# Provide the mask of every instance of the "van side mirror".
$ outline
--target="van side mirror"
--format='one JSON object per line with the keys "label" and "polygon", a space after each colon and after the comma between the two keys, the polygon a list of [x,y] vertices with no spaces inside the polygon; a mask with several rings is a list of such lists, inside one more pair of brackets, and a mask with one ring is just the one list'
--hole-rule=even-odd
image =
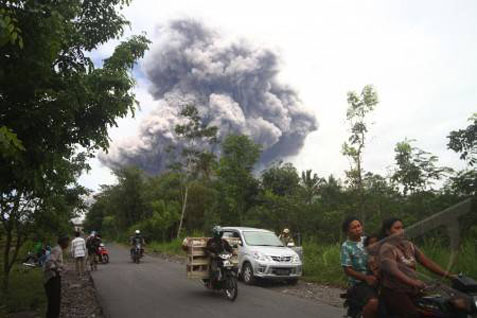
{"label": "van side mirror", "polygon": [[295,247],[295,244],[293,242],[289,242],[287,245],[287,247]]}

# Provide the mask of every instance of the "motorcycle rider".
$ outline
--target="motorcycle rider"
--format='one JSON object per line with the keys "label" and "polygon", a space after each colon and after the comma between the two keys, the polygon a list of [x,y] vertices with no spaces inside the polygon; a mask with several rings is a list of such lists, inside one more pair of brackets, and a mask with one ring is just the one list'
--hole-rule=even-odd
{"label": "motorcycle rider", "polygon": [[284,228],[282,232],[279,236],[280,241],[285,245],[283,246],[287,246],[290,244],[294,246],[294,241],[290,233],[290,231],[288,228]]}
{"label": "motorcycle rider", "polygon": [[224,239],[222,237],[223,232],[220,226],[214,226],[212,230],[213,237],[209,239],[206,246],[206,250],[211,259],[210,264],[210,278],[211,278],[210,282],[220,280],[220,270],[218,267],[218,260],[217,256],[220,254],[225,252],[232,253],[233,250],[229,243]]}
{"label": "motorcycle rider", "polygon": [[145,241],[140,232],[140,230],[135,230],[135,234],[130,238],[130,243],[132,246],[130,252],[132,257],[134,250],[137,244],[140,244],[141,247],[140,252],[140,257],[144,256],[143,255],[143,250],[144,252],[143,246],[145,245]]}

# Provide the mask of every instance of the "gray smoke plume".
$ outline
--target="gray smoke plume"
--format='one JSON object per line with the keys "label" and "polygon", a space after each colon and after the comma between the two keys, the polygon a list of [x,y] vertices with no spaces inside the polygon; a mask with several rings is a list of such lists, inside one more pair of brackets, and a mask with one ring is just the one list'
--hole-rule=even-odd
{"label": "gray smoke plume", "polygon": [[100,154],[100,161],[112,168],[127,165],[137,165],[150,174],[156,174],[165,169],[170,161],[171,154],[166,151],[172,146],[180,148],[182,142],[175,133],[174,127],[184,121],[179,115],[182,106],[192,104],[197,107],[202,119],[207,123],[218,127],[219,140],[232,133],[248,135],[257,143],[262,145],[263,151],[260,164],[265,165],[271,161],[294,155],[302,148],[305,137],[311,132],[317,129],[317,123],[313,114],[303,107],[297,94],[294,90],[278,82],[277,77],[279,64],[277,55],[268,49],[253,47],[244,42],[226,44],[218,34],[196,21],[178,20],[160,29],[159,36],[145,60],[144,68],[148,78],[152,83],[150,92],[157,101],[158,107],[141,122],[139,136],[111,144],[108,154]]}

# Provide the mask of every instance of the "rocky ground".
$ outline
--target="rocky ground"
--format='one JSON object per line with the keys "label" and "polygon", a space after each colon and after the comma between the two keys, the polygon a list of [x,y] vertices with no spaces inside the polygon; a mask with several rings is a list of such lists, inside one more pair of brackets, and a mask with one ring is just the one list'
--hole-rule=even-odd
{"label": "rocky ground", "polygon": [[84,276],[80,278],[76,275],[73,263],[66,263],[66,270],[62,278],[62,304],[60,317],[65,318],[103,318],[102,311],[97,299],[93,281],[88,271]]}
{"label": "rocky ground", "polygon": [[[343,307],[343,301],[340,297],[340,293],[344,293],[343,289],[330,286],[313,283],[300,280],[296,285],[290,285],[280,282],[269,283],[265,282],[259,282],[263,286],[278,292],[295,296],[325,303],[337,307]],[[182,256],[162,254],[163,253],[153,253],[156,255],[169,261],[178,263],[185,264],[186,258]]]}

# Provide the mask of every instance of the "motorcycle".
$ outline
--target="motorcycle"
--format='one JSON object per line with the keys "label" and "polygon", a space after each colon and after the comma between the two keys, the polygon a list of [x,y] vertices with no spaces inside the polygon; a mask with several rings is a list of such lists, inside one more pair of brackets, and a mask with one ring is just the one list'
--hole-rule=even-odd
{"label": "motorcycle", "polygon": [[140,243],[139,243],[135,245],[135,246],[132,250],[131,255],[133,262],[139,264],[140,260],[140,259],[143,255],[142,254],[142,247]]}
{"label": "motorcycle", "polygon": [[[415,302],[421,317],[436,318],[458,318],[477,317],[477,282],[469,277],[460,275],[452,281],[452,288],[439,282],[435,282],[428,285],[424,291],[427,295],[420,298]],[[349,298],[349,293],[341,294],[341,298],[345,299],[344,306],[348,308],[347,313],[347,317],[358,318],[362,317],[361,309],[357,304],[353,303],[353,299]],[[381,299],[380,302],[379,317],[396,318],[391,315],[387,314],[386,309]],[[456,311],[455,305],[459,301],[467,309],[463,311]]]}
{"label": "motorcycle", "polygon": [[30,251],[29,251],[25,259],[23,260],[22,265],[25,267],[41,267],[37,254]]}
{"label": "motorcycle", "polygon": [[205,281],[205,286],[209,289],[223,291],[226,298],[231,301],[235,300],[238,294],[237,273],[238,269],[231,260],[232,256],[232,253],[222,253],[217,255],[217,274],[209,279]]}
{"label": "motorcycle", "polygon": [[101,263],[105,264],[109,263],[109,255],[108,251],[103,243],[100,243],[99,247],[97,249],[97,254]]}
{"label": "motorcycle", "polygon": [[[418,300],[416,304],[420,313],[424,317],[460,318],[477,317],[477,282],[471,278],[460,274],[457,278],[453,279],[450,287],[439,282],[431,283],[425,290],[432,291],[428,295],[424,296]],[[455,307],[460,303],[466,310],[456,311]]]}

